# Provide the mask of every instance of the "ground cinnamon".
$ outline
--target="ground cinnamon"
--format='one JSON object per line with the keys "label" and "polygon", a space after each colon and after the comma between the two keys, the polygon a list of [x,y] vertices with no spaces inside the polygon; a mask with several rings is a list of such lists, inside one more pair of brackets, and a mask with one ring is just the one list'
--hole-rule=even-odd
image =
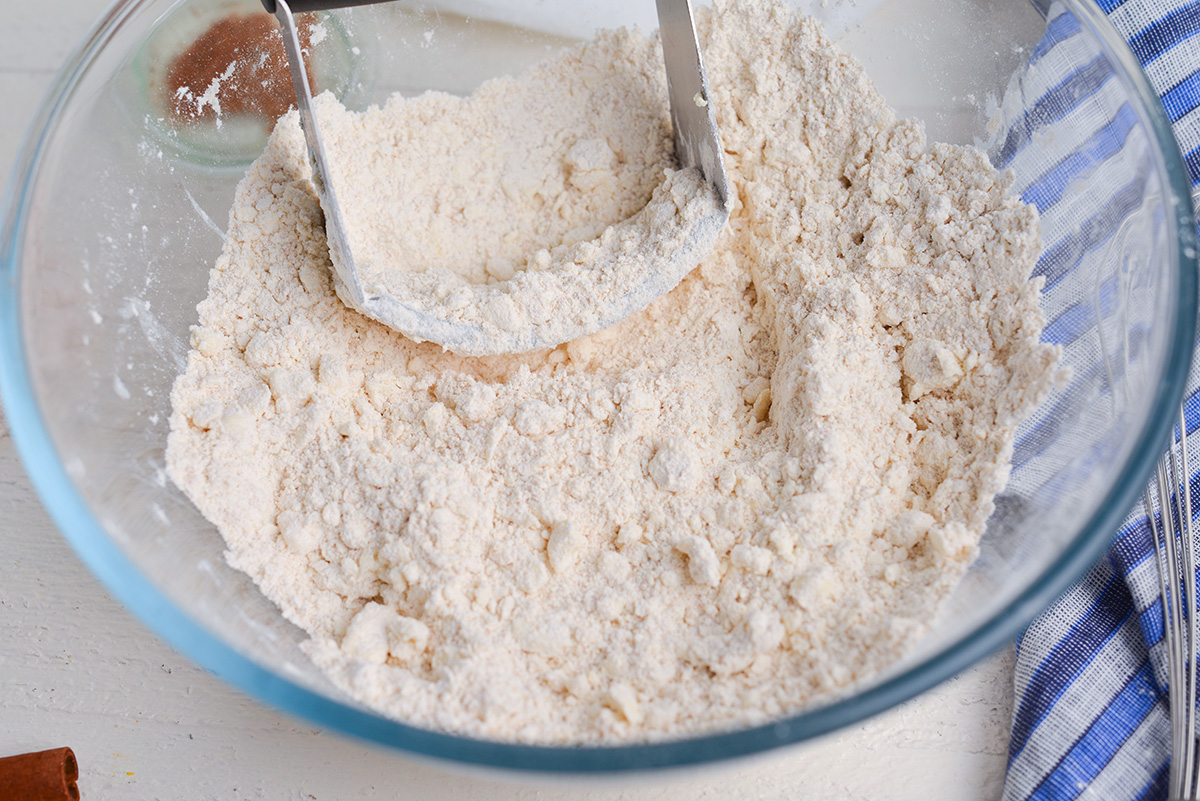
{"label": "ground cinnamon", "polygon": [[[208,119],[221,115],[251,114],[260,117],[270,126],[296,102],[279,26],[274,17],[265,13],[234,13],[217,20],[185,50],[173,58],[166,73],[165,89],[172,114],[180,120]],[[301,46],[306,52],[310,48],[313,20],[310,15],[298,15],[297,26]],[[314,76],[310,65],[307,73],[311,85]]]}
{"label": "ground cinnamon", "polygon": [[72,750],[66,746],[50,750],[0,758],[0,801],[79,801],[80,795],[76,782],[79,776],[78,764]]}

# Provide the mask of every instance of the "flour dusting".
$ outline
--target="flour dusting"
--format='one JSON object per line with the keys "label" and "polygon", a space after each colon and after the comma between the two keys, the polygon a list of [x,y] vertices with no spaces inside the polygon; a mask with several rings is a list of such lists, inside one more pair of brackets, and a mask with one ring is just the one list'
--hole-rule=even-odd
{"label": "flour dusting", "polygon": [[[855,61],[832,45],[816,24],[770,1],[718,2],[698,23],[735,198],[730,222],[716,247],[675,289],[616,326],[554,348],[519,355],[471,358],[413,341],[349,309],[338,299],[297,117],[285,117],[238,189],[224,251],[213,269],[184,374],[175,382],[168,454],[169,474],[225,536],[229,559],[310,636],[307,652],[339,685],[376,710],[416,725],[511,742],[586,743],[657,740],[766,722],[867,680],[906,653],[966,569],[1009,469],[1015,427],[1047,393],[1055,376],[1057,351],[1040,342],[1037,218],[977,149],[926,143],[918,122],[897,120]],[[556,56],[538,67],[548,93],[579,84],[581,69],[605,77],[587,85],[625,97],[620,113],[562,120],[556,141],[530,136],[540,164],[481,159],[495,169],[445,181],[445,196],[373,198],[378,203],[426,204],[418,261],[432,265],[484,265],[460,279],[472,288],[510,279],[523,254],[586,242],[645,206],[672,167],[667,102],[657,46],[637,32],[619,30]],[[472,216],[470,197],[500,202],[511,189],[511,226]],[[427,120],[396,118],[396,141],[417,140]]]}

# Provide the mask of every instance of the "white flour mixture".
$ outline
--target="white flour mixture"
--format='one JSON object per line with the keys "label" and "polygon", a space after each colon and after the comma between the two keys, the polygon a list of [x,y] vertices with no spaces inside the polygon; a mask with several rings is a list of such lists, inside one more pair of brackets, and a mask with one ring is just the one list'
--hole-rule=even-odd
{"label": "white flour mixture", "polygon": [[[474,360],[411,341],[343,306],[334,293],[319,207],[312,195],[298,120],[287,116],[239,187],[224,252],[213,270],[185,373],[175,383],[168,457],[170,475],[226,537],[229,559],[311,637],[307,650],[338,684],[367,704],[413,724],[497,739],[547,743],[648,740],[763,722],[866,679],[897,659],[921,632],[965,569],[1008,471],[1014,428],[1052,385],[1057,353],[1039,340],[1036,219],[976,149],[926,144],[920,124],[897,120],[854,61],[831,45],[815,24],[769,2],[721,3],[699,26],[737,201],[729,227],[715,251],[671,293],[616,327],[544,352]],[[625,98],[619,113],[597,115],[585,130],[563,124],[541,158],[448,182],[445,196],[399,201],[428,207],[428,224],[412,242],[426,262],[492,264],[497,278],[531,251],[584,241],[644,205],[670,165],[669,122],[658,51],[635,33],[615,33],[556,57],[538,69],[594,100]],[[474,216],[471,199],[507,197],[506,180],[519,182],[506,226]],[[417,137],[418,118],[396,120],[396,138]]]}
{"label": "white flour mixture", "polygon": [[[431,92],[412,99],[396,95],[383,107],[350,113],[328,92],[315,102],[356,270],[367,294],[383,293],[422,315],[451,325],[439,342],[459,354],[478,355],[513,352],[565,342],[642,310],[696,267],[690,250],[706,254],[717,234],[715,221],[696,237],[696,222],[718,211],[718,199],[696,170],[675,171],[663,70],[648,39],[608,33],[593,45],[530,68],[517,79],[492,80],[466,98]],[[340,298],[354,305],[335,279]]]}

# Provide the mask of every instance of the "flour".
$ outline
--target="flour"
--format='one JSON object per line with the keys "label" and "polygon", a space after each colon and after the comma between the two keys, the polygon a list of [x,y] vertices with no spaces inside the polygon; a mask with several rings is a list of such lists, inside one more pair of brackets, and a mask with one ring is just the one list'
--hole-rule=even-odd
{"label": "flour", "polygon": [[[816,24],[768,2],[722,2],[699,25],[736,199],[730,223],[714,251],[671,292],[616,326],[554,348],[515,356],[469,358],[411,340],[346,308],[334,292],[319,206],[312,194],[298,119],[286,117],[238,189],[224,252],[213,269],[185,372],[175,383],[168,455],[169,474],[225,536],[230,564],[244,571],[309,637],[307,652],[344,689],[373,708],[416,725],[487,738],[544,743],[644,741],[763,723],[866,680],[898,659],[927,625],[970,562],[996,493],[1007,480],[1015,426],[1045,395],[1054,379],[1057,351],[1040,342],[1039,282],[1028,280],[1038,249],[1035,211],[1007,194],[1008,184],[976,149],[926,144],[919,123],[897,120],[856,63],[829,43]],[[557,183],[546,187],[539,215],[513,205],[515,242],[463,219],[422,237],[423,264],[476,265],[587,238],[639,209],[661,181],[670,137],[656,51],[636,33],[618,32],[559,56],[537,69],[562,78],[616,46],[629,56],[612,70],[638,76],[645,91],[625,103],[628,125],[580,133],[588,154],[625,153],[629,160],[579,156],[612,172],[592,186],[596,207],[554,217]],[[513,165],[496,168],[461,191],[500,193]],[[564,127],[563,154],[578,145]]]}
{"label": "flour", "polygon": [[517,77],[491,80],[466,99],[434,91],[411,99],[397,94],[383,107],[350,113],[328,92],[316,98],[316,112],[352,258],[366,295],[393,298],[400,306],[361,304],[339,281],[337,291],[346,303],[418,339],[433,325],[442,333],[435,339],[453,351],[471,356],[515,352],[558,344],[605,327],[643,309],[652,300],[675,286],[711,247],[725,219],[715,193],[695,169],[675,171],[664,70],[654,41],[605,32],[591,45],[536,66]]}

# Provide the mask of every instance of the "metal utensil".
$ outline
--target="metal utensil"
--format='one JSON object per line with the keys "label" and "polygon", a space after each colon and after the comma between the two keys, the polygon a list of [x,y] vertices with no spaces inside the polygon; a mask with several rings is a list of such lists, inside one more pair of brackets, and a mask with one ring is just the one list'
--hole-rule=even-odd
{"label": "metal utensil", "polygon": [[1196,549],[1192,535],[1186,419],[1182,407],[1179,413],[1179,437],[1174,438],[1155,471],[1160,515],[1156,522],[1150,487],[1146,489],[1145,500],[1156,553],[1163,612],[1164,638],[1167,655],[1172,750],[1169,774],[1169,801],[1197,801],[1200,797],[1200,778],[1198,774],[1196,724],[1197,678],[1196,652],[1198,629],[1196,597]]}
{"label": "metal utensil", "polygon": [[714,110],[709,100],[709,86],[699,50],[689,0],[657,0],[657,4],[677,159],[683,167],[697,167],[718,199],[717,211],[688,222],[680,221],[685,246],[677,253],[665,255],[660,266],[671,265],[672,270],[647,270],[629,290],[624,303],[601,310],[594,323],[549,340],[534,328],[510,332],[503,341],[475,326],[452,323],[414,309],[389,294],[367,290],[360,280],[320,134],[293,13],[362,5],[375,0],[262,0],[264,6],[280,23],[303,131],[321,204],[325,212],[326,235],[334,267],[351,304],[361,312],[417,340],[429,340],[472,355],[521,351],[551,346],[610,326],[669,291],[711,248],[729,216],[730,192]]}

